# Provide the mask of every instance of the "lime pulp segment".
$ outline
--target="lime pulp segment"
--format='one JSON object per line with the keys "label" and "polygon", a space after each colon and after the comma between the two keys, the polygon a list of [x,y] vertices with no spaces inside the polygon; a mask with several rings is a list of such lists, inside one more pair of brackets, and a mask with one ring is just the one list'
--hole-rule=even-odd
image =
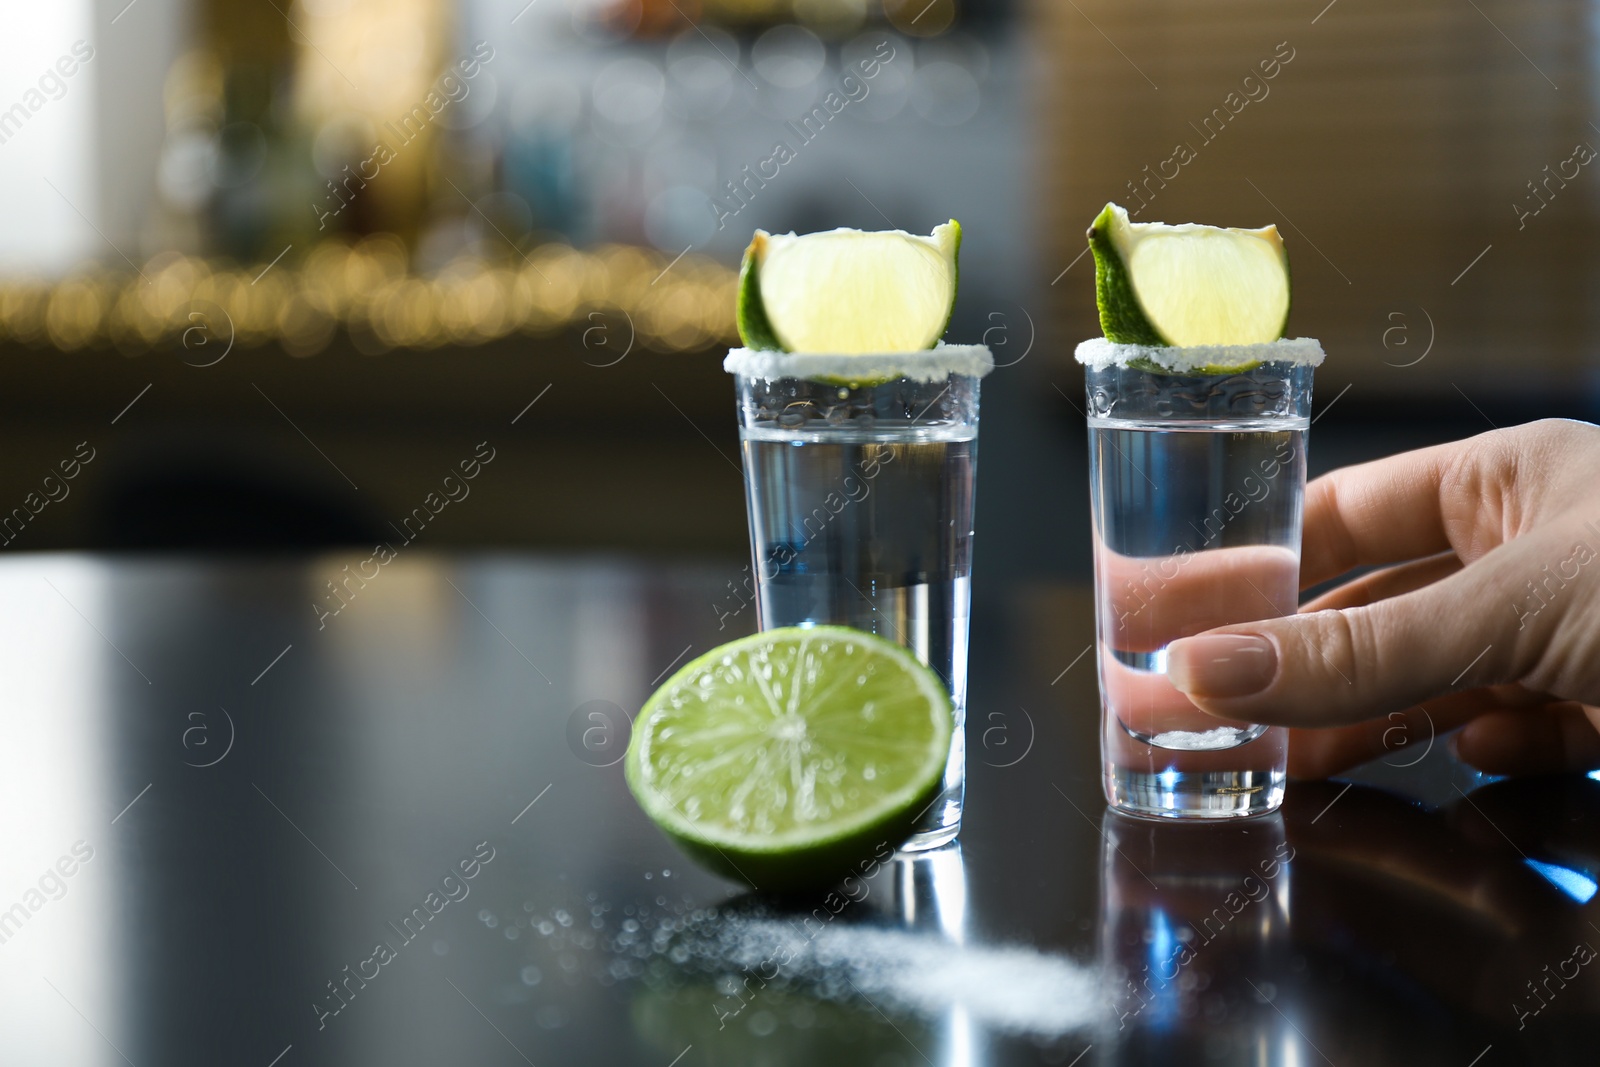
{"label": "lime pulp segment", "polygon": [[1222,228],[1190,224],[1133,223],[1123,208],[1109,203],[1090,227],[1089,242],[1095,258],[1097,303],[1104,337],[1115,343],[1176,346],[1261,344],[1283,337],[1291,302],[1290,274],[1282,241],[1274,225],[1258,229]]}
{"label": "lime pulp segment", "polygon": [[961,227],[954,219],[925,236],[895,230],[877,232],[842,229],[804,235],[755,233],[742,262],[737,317],[742,341],[752,349],[843,354],[917,351],[931,348],[944,334],[952,314],[957,285]]}

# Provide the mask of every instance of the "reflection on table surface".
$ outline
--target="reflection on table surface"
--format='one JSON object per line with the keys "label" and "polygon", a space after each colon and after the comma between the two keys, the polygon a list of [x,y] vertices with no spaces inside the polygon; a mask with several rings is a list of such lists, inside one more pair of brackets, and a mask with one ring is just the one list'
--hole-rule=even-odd
{"label": "reflection on table surface", "polygon": [[454,559],[415,555],[344,591],[345,608],[320,628],[313,604],[344,576],[345,557],[236,563],[23,556],[0,565],[0,666],[9,686],[0,774],[0,1061],[67,1065],[523,1063],[730,1064],[1476,1064],[1589,1063],[1600,1014],[1599,781],[1584,777],[1480,783],[1435,743],[1405,780],[1450,784],[1426,797],[1358,781],[1292,784],[1281,816],[1226,826],[1156,825],[1107,814],[1098,793],[1092,605],[1088,590],[981,591],[975,600],[968,817],[959,845],[883,863],[860,880],[805,900],[774,900],[694,870],[636,810],[620,775],[630,713],[669,668],[755,624],[726,604],[737,567],[668,567],[508,556]]}

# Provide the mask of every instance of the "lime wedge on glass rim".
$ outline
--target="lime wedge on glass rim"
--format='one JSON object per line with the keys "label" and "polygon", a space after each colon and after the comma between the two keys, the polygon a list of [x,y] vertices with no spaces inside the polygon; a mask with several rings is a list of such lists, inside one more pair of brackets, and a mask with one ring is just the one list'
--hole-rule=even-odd
{"label": "lime wedge on glass rim", "polygon": [[768,893],[830,884],[873,858],[883,860],[903,841],[940,786],[952,738],[954,718],[950,696],[941,680],[904,648],[870,634],[843,626],[778,628],[724,644],[683,667],[648,699],[634,725],[625,765],[628,786],[647,815],[688,854],[712,870]]}
{"label": "lime wedge on glass rim", "polygon": [[[1272,342],[1284,336],[1291,303],[1290,275],[1286,251],[1275,226],[1252,229],[1223,228],[1193,224],[1134,223],[1120,206],[1108,203],[1087,232],[1096,267],[1096,298],[1103,334],[1113,343],[1158,346],[1242,346]],[[1247,367],[1204,368],[1205,371],[1243,370]]]}
{"label": "lime wedge on glass rim", "polygon": [[803,235],[776,235],[757,230],[742,259],[736,323],[743,343],[750,349],[839,354],[906,352],[932,348],[948,327],[956,296],[961,226],[953,219],[924,237],[897,230],[878,232],[842,229]]}

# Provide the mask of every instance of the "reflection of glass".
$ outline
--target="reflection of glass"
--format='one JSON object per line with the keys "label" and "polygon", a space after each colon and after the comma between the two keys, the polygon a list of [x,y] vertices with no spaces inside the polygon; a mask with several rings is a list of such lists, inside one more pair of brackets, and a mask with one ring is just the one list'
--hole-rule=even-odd
{"label": "reflection of glass", "polygon": [[[968,903],[966,874],[959,841],[941,847],[896,857],[888,876],[892,879],[888,906],[904,929],[937,937],[957,945],[965,943]],[[979,1039],[969,1008],[956,1000],[927,1029],[938,1044],[925,1053],[938,1067],[976,1067],[984,1061]]]}
{"label": "reflection of glass", "polygon": [[[750,531],[757,578],[759,628],[839,624],[871,632],[907,647],[949,685],[955,706],[955,730],[941,793],[929,806],[903,850],[930,849],[953,839],[960,829],[965,779],[964,727],[979,390],[979,375],[947,373],[925,381],[905,376],[862,386],[792,377],[761,377],[773,369],[757,363],[765,354],[748,353],[756,357],[736,374]],[[903,358],[935,366],[946,358],[941,351]]]}
{"label": "reflection of glass", "polygon": [[960,844],[952,842],[939,848],[896,857],[884,881],[888,896],[886,906],[901,926],[907,930],[935,934],[956,945],[965,942],[967,911],[967,880]]}
{"label": "reflection of glass", "polygon": [[1173,640],[1218,626],[1281,616],[1296,610],[1312,366],[1303,363],[1265,363],[1246,373],[1207,376],[1158,373],[1114,365],[1087,368],[1102,719],[1103,786],[1109,803],[1125,812],[1162,817],[1223,817],[1269,813],[1282,802],[1287,748],[1285,729],[1229,722],[1202,713],[1166,679],[1166,646]]}
{"label": "reflection of glass", "polygon": [[1166,826],[1107,811],[1103,821],[1100,956],[1113,981],[1111,1033],[1099,1043],[1102,1063],[1223,1063],[1238,1065],[1300,1064],[1316,1053],[1299,1047],[1294,1029],[1275,1003],[1290,949],[1290,863],[1295,851],[1287,844],[1281,815],[1245,826]]}

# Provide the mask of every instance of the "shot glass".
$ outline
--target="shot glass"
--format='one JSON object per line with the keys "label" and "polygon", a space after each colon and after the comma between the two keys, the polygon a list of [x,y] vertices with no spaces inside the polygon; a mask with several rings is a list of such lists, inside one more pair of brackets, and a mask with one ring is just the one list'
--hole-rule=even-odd
{"label": "shot glass", "polygon": [[960,830],[965,785],[965,718],[974,497],[980,380],[994,364],[983,346],[944,346],[925,353],[833,356],[734,350],[724,365],[735,377],[759,628],[840,624],[870,632],[906,647],[944,680],[954,701],[954,734],[941,790],[918,819],[915,832],[900,848],[906,853],[935,847],[953,839]]}
{"label": "shot glass", "polygon": [[[1078,359],[1086,365],[1104,793],[1112,808],[1141,817],[1214,819],[1266,814],[1282,804],[1288,735],[1284,728],[1223,720],[1201,712],[1166,677],[1168,643],[1219,626],[1288,615],[1297,610],[1306,449],[1313,369],[1323,356],[1314,340],[1279,341],[1251,353],[1127,347],[1100,340],[1079,346]],[[1262,362],[1238,372],[1211,373],[1217,360],[1242,367],[1252,355]],[[1152,355],[1176,363],[1176,372],[1152,361]]]}

